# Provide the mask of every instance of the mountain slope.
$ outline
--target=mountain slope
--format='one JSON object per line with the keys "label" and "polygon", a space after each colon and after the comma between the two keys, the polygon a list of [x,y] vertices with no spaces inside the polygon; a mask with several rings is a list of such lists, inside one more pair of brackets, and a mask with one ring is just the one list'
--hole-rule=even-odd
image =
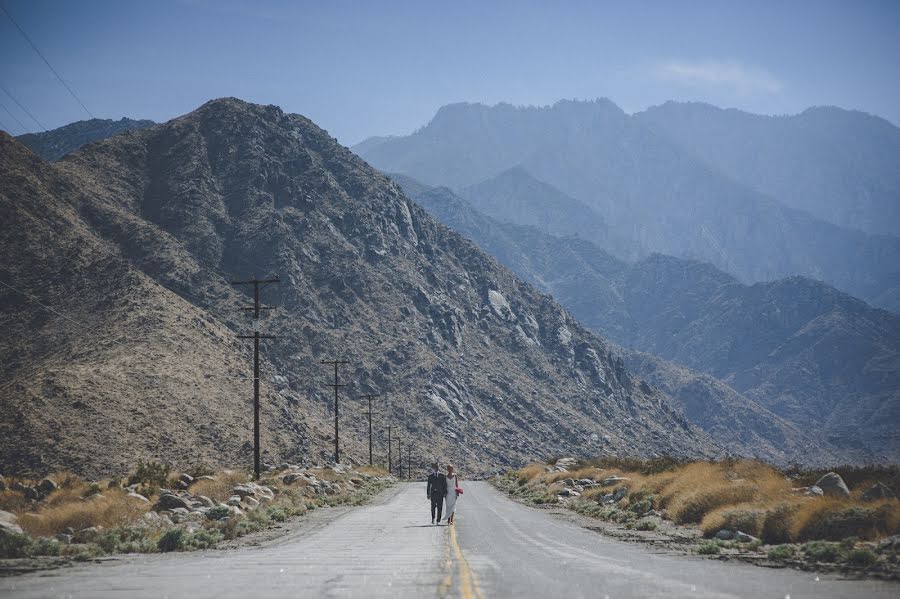
{"label": "mountain slope", "polygon": [[429,124],[410,136],[382,139],[378,143],[358,146],[362,156],[384,171],[402,173],[429,184],[459,189],[487,180],[519,164],[531,174],[592,208],[606,220],[610,229],[639,247],[651,251],[711,263],[746,282],[765,281],[798,274],[820,279],[848,292],[900,313],[900,305],[895,304],[900,283],[900,237],[871,235],[824,222],[805,212],[790,208],[713,168],[672,139],[636,117],[630,117],[608,100],[589,102],[564,101],[544,108],[459,104],[442,107]]}
{"label": "mountain slope", "polygon": [[17,139],[46,161],[55,161],[86,144],[107,138],[124,131],[147,128],[156,124],[150,120],[138,120],[123,118],[117,121],[110,119],[94,119],[79,121],[48,131],[21,135]]}
{"label": "mountain slope", "polygon": [[799,277],[748,287],[710,265],[658,255],[633,263],[618,260],[585,240],[551,237],[532,228],[497,223],[445,188],[409,185],[408,178],[400,178],[411,195],[439,219],[468,236],[517,273],[553,295],[582,322],[620,344],[640,351],[621,350],[632,369],[681,403],[687,415],[735,452],[752,448],[770,452],[770,459],[802,460],[811,446],[854,461],[897,460],[900,448],[894,425],[900,408],[900,319],[820,283]]}
{"label": "mountain slope", "polygon": [[736,110],[723,110],[706,104],[668,102],[635,115],[636,119],[661,131],[698,156],[705,162],[736,180],[797,209],[804,210],[836,225],[860,229],[869,233],[900,234],[900,129],[885,120],[865,113],[829,107],[811,108],[798,115],[776,117],[750,114]]}
{"label": "mountain slope", "polygon": [[[362,393],[382,393],[383,425],[392,422],[420,460],[452,460],[472,474],[552,453],[712,455],[717,447],[655,391],[630,375],[601,339],[581,327],[564,309],[511,274],[474,245],[431,219],[392,183],[306,119],[274,108],[223,98],[165,124],[87,145],[54,165],[43,163],[6,135],[2,138],[2,210],[24,226],[3,228],[4,246],[21,248],[0,261],[0,279],[118,340],[116,360],[109,359],[93,336],[58,335],[68,321],[4,287],[3,322],[18,333],[24,359],[16,360],[10,348],[1,358],[3,378],[17,383],[3,387],[2,406],[28,443],[2,435],[3,472],[66,467],[89,473],[116,471],[119,464],[150,456],[181,465],[207,455],[224,464],[247,464],[250,383],[229,378],[248,373],[247,345],[233,337],[251,327],[239,309],[248,302],[229,280],[278,272],[283,283],[265,288],[263,300],[280,308],[264,327],[279,337],[264,344],[264,447],[267,459],[322,459],[330,455],[330,376],[319,360],[345,357],[342,441],[352,459],[364,458],[363,418],[352,407]],[[67,421],[68,406],[98,406],[89,419]],[[76,231],[81,237],[57,244],[52,228]],[[70,260],[71,246],[85,252]]]}

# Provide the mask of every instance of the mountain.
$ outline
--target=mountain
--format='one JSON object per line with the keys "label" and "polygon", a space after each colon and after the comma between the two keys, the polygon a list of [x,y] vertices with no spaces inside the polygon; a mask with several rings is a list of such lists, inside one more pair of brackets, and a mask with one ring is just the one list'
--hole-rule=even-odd
{"label": "mountain", "polygon": [[900,129],[884,119],[861,112],[828,107],[811,108],[795,116],[767,116],[751,114],[732,109],[724,110],[707,104],[668,102],[635,115],[636,119],[665,134],[708,164],[743,184],[778,200],[788,206],[805,211],[833,224],[862,230],[870,233],[900,235]]}
{"label": "mountain", "polygon": [[150,120],[136,120],[125,118],[118,120],[93,118],[89,120],[78,121],[49,131],[21,135],[17,139],[46,161],[55,161],[86,144],[107,138],[124,131],[147,128],[156,124]]}
{"label": "mountain", "polygon": [[552,186],[536,179],[520,166],[505,171],[490,179],[464,189],[460,193],[482,213],[500,221],[534,227],[548,234],[556,236],[572,236],[588,240],[608,249],[618,256],[635,257],[638,253],[631,243],[617,235],[597,212],[581,202],[568,196]]}
{"label": "mountain", "polygon": [[710,265],[657,254],[635,262],[621,261],[586,240],[554,237],[532,228],[501,223],[483,214],[447,188],[430,188],[401,176],[397,178],[412,197],[444,223],[472,239],[521,276],[552,295],[585,324],[628,349],[619,349],[633,371],[677,400],[690,419],[735,453],[752,453],[774,461],[807,461],[811,448],[846,461],[897,461],[900,451],[894,424],[900,415],[900,317],[875,308],[819,282],[798,277],[748,286]]}
{"label": "mountain", "polygon": [[380,393],[377,448],[384,450],[383,426],[392,423],[420,462],[452,460],[472,475],[551,454],[717,455],[719,447],[684,418],[665,396],[632,375],[603,339],[583,328],[564,308],[509,272],[472,243],[435,221],[394,184],[304,117],[234,99],[220,99],[166,123],[89,144],[50,165],[7,135],[0,136],[0,242],[15,250],[0,257],[0,323],[13,343],[0,346],[0,467],[5,474],[65,468],[93,475],[121,472],[139,459],[152,458],[183,466],[200,460],[222,465],[248,465],[252,416],[249,344],[236,336],[249,331],[246,290],[231,284],[232,280],[278,273],[281,282],[262,289],[263,302],[278,308],[260,327],[278,338],[262,342],[262,435],[265,460],[321,460],[331,455],[332,370],[319,361],[344,357],[351,363],[340,370],[343,454],[358,462],[367,458],[360,394]]}
{"label": "mountain", "polygon": [[491,107],[475,104],[457,104],[443,107],[427,125],[409,136],[384,139],[356,147],[363,157],[381,170],[404,174],[431,185],[442,185],[458,190],[481,183],[517,166],[524,169],[533,177],[592,208],[605,220],[609,229],[642,250],[709,262],[746,282],[768,281],[799,274],[820,280],[900,314],[900,236],[870,234],[838,226],[788,206],[717,169],[643,119],[628,115],[608,100],[588,102],[563,101],[549,107],[514,107],[504,103]]}

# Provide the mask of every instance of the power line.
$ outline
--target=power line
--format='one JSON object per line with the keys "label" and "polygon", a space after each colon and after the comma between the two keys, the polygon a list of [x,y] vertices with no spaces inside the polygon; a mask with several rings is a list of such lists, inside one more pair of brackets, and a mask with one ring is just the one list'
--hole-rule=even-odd
{"label": "power line", "polygon": [[47,131],[47,129],[41,122],[36,119],[33,114],[26,109],[5,87],[0,86],[0,90],[1,90],[26,114],[38,125],[41,130]]}
{"label": "power line", "polygon": [[10,130],[1,119],[0,122],[0,127],[2,127],[2,129],[8,132],[10,132]]}
{"label": "power line", "polygon": [[0,104],[0,108],[1,106],[5,112],[17,123],[23,131],[27,131],[27,129],[12,112],[8,110],[4,104]]}
{"label": "power line", "polygon": [[91,118],[96,118],[92,114],[69,86],[62,78],[36,46],[31,39],[1,3],[0,8],[15,26],[31,47],[34,50],[69,93]]}

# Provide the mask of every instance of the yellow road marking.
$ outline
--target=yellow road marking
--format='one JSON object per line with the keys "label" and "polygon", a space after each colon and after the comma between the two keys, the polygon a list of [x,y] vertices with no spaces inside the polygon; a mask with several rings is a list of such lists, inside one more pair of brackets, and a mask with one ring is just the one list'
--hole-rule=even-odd
{"label": "yellow road marking", "polygon": [[483,599],[482,593],[474,579],[474,576],[462,552],[457,540],[455,525],[450,525],[450,540],[453,551],[457,561],[458,567],[459,583],[460,593],[463,599],[472,599],[476,597],[479,599]]}

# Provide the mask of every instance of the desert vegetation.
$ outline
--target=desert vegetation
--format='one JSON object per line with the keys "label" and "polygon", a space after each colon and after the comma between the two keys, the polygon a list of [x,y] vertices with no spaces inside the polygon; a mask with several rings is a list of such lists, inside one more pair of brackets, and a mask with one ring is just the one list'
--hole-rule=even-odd
{"label": "desert vegetation", "polygon": [[692,538],[686,549],[699,555],[734,555],[751,561],[821,567],[827,565],[849,569],[878,571],[896,575],[900,537],[900,503],[895,495],[900,483],[900,468],[893,466],[844,467],[820,471],[792,470],[784,471],[754,460],[739,460],[682,462],[670,459],[642,460],[615,458],[584,460],[564,458],[529,465],[495,479],[495,484],[510,495],[531,504],[563,506],[584,515],[609,522],[629,531],[645,532],[649,541],[662,528],[692,531],[694,536],[679,534],[678,539]]}
{"label": "desert vegetation", "polygon": [[182,551],[209,548],[224,540],[233,539],[304,514],[319,507],[361,503],[393,482],[386,472],[376,468],[350,469],[342,466],[303,468],[286,464],[270,468],[256,482],[244,471],[229,470],[217,471],[201,466],[176,475],[164,463],[139,463],[126,477],[89,481],[69,472],[59,472],[39,480],[0,477],[0,558],[22,558],[53,556],[82,560],[113,553]]}

